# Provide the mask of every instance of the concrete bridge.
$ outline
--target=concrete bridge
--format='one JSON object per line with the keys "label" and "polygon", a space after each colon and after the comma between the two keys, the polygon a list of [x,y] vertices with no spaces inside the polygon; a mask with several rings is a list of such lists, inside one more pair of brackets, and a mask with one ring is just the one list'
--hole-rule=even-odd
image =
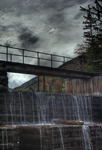
{"label": "concrete bridge", "polygon": [[[60,77],[74,79],[89,79],[94,76],[96,76],[96,74],[92,73],[78,71],[62,69],[58,68],[60,65],[74,58],[68,57],[57,55],[50,54],[39,52],[28,50],[17,48],[0,45],[0,67],[1,65],[0,71],[2,71],[2,66],[5,66],[6,70],[6,72],[16,73],[31,74],[38,75],[38,77],[41,76],[47,76]],[[38,86],[39,84],[39,77],[38,79]],[[39,90],[39,85],[38,87],[38,92]]]}

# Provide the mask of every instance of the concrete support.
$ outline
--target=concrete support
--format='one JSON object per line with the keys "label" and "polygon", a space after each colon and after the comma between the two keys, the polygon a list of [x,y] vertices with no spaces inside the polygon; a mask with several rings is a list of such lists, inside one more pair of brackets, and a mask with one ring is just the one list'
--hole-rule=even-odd
{"label": "concrete support", "polygon": [[0,65],[0,92],[7,92],[8,88],[8,80],[7,73],[6,64],[2,63]]}

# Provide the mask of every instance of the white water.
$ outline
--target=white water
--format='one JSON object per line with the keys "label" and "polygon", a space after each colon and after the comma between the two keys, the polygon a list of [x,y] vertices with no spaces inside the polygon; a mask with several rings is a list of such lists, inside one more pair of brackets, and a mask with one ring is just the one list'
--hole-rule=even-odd
{"label": "white water", "polygon": [[21,97],[22,103],[23,107],[22,105],[23,109],[23,113],[24,121],[23,123],[25,124],[26,123],[26,119],[25,110],[24,98],[23,93],[21,93]]}
{"label": "white water", "polygon": [[19,97],[18,95],[19,99],[19,106],[20,110],[19,108],[20,114],[20,120],[21,124],[23,124],[22,119],[22,106],[21,102],[20,93],[18,91],[18,93]]}
{"label": "white water", "polygon": [[41,128],[39,128],[40,132],[40,150],[42,150],[42,132]]}
{"label": "white water", "polygon": [[61,138],[62,149],[65,150],[63,138],[62,132],[62,128],[60,127],[58,127],[59,129],[60,134]]}
{"label": "white water", "polygon": [[[12,94],[11,92],[10,101],[10,102],[7,106],[7,99],[5,94],[5,108],[6,112],[5,115],[7,119],[7,120],[6,124],[10,124],[14,125],[19,124],[23,125],[28,124],[46,124],[53,123],[54,118],[55,119],[68,120],[80,120],[84,121],[85,125],[88,121],[88,123],[92,122],[92,114],[91,101],[91,97],[83,96],[76,96],[60,95],[48,94],[33,93],[36,95],[34,95],[31,93],[30,92],[26,100],[26,95],[23,94],[25,93],[20,93],[20,91],[16,97],[13,92]],[[11,120],[9,119],[8,121],[8,117],[12,119]],[[30,117],[30,122],[29,120]]]}
{"label": "white water", "polygon": [[73,112],[71,113],[75,114],[73,116],[73,120],[80,120],[84,121],[85,125],[87,121],[88,122],[91,123],[92,121],[92,110],[91,97],[82,96],[78,95],[80,96],[73,96],[72,102],[73,108]]}
{"label": "white water", "polygon": [[83,142],[83,146],[85,149],[86,150],[93,150],[93,146],[91,137],[90,132],[89,126],[87,126],[83,125],[82,127],[83,137],[84,141]]}
{"label": "white water", "polygon": [[31,98],[32,102],[32,106],[33,116],[33,123],[35,123],[35,119],[34,110],[34,93],[32,93]]}

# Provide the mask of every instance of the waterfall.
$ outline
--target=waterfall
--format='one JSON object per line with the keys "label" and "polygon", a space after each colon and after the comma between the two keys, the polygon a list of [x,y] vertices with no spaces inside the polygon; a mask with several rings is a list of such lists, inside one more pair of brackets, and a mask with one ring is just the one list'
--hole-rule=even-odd
{"label": "waterfall", "polygon": [[62,129],[63,128],[59,127],[58,126],[61,138],[62,149],[65,150],[64,145],[63,137],[62,133]]}
{"label": "waterfall", "polygon": [[42,132],[41,127],[39,128],[40,134],[40,150],[42,150]]}
{"label": "waterfall", "polygon": [[21,97],[22,103],[23,107],[22,105],[23,109],[23,113],[24,121],[24,125],[26,123],[26,119],[25,110],[24,98],[23,93],[21,93]]}
{"label": "waterfall", "polygon": [[22,119],[22,105],[21,101],[20,92],[18,92],[19,102],[19,111],[20,119],[20,123],[23,124]]}
{"label": "waterfall", "polygon": [[85,149],[86,150],[93,150],[93,146],[91,137],[90,132],[89,126],[87,126],[83,125],[82,127],[83,137],[84,141],[83,142],[83,146]]}
{"label": "waterfall", "polygon": [[55,108],[54,110],[55,106],[55,99],[53,95],[51,95],[52,106],[53,118],[54,121],[55,117]]}
{"label": "waterfall", "polygon": [[65,101],[66,100],[65,97],[65,95],[61,95],[61,97],[63,108],[64,116],[64,120],[67,120],[66,109],[64,100]]}
{"label": "waterfall", "polygon": [[35,123],[35,119],[34,110],[34,94],[33,92],[31,98],[32,102],[32,106],[33,118],[33,123]]}
{"label": "waterfall", "polygon": [[73,112],[72,112],[74,115],[73,114],[74,118],[73,119],[77,120],[81,120],[85,122],[92,122],[92,110],[91,97],[83,96],[79,96],[81,95],[77,96],[73,96],[72,102]]}
{"label": "waterfall", "polygon": [[[5,96],[5,111],[6,121],[7,119],[6,123],[9,124],[11,123],[12,125],[19,124],[25,125],[26,124],[40,124],[53,123],[54,118],[55,119],[74,120],[80,120],[84,121],[84,123],[88,122],[92,122],[92,110],[91,97],[87,96],[73,96],[58,94],[54,94],[36,93],[17,92],[13,92],[9,95]],[[9,100],[7,99],[9,96]]]}

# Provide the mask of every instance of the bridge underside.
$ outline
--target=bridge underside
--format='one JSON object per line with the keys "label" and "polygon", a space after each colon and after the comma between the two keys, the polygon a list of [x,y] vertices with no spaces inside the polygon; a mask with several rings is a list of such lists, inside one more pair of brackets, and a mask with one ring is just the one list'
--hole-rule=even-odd
{"label": "bridge underside", "polygon": [[83,72],[68,70],[63,69],[55,68],[40,66],[31,65],[18,63],[11,62],[5,61],[0,61],[0,64],[5,64],[7,71],[7,72],[16,73],[29,74],[42,76],[46,76],[61,77],[65,78],[78,79],[89,79],[94,76],[96,75],[92,73]]}

